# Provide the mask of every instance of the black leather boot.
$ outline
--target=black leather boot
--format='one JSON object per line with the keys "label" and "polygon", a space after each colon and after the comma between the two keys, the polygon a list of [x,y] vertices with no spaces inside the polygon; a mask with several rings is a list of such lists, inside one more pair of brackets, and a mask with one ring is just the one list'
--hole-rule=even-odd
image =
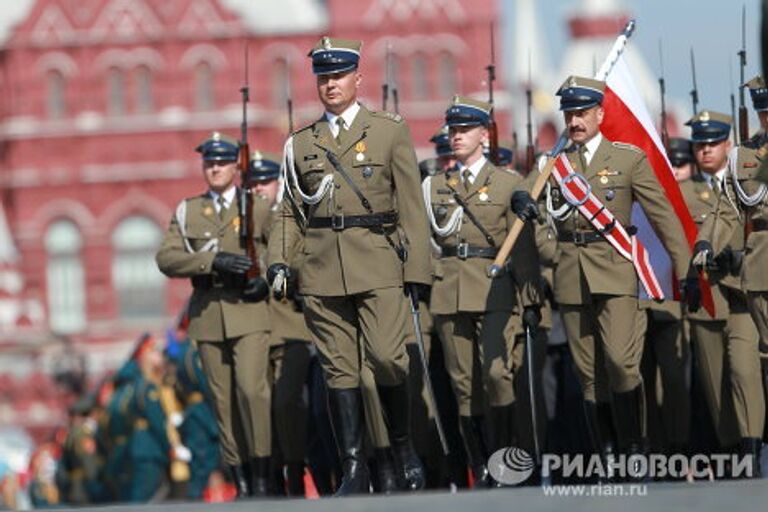
{"label": "black leather boot", "polygon": [[305,496],[304,475],[304,462],[286,462],[286,473],[287,483],[286,487],[288,497],[299,497],[303,498]]}
{"label": "black leather boot", "polygon": [[472,470],[474,478],[474,488],[478,489],[491,487],[493,484],[493,480],[487,468],[487,463],[488,457],[486,445],[484,438],[484,420],[482,416],[468,417],[470,416],[460,416],[460,428],[464,443],[469,464]]}
{"label": "black leather boot", "polygon": [[758,438],[742,438],[740,444],[740,449],[739,451],[741,456],[750,459],[750,465],[745,473],[741,475],[741,478],[762,478],[761,466],[760,462],[762,439]]}
{"label": "black leather boot", "polygon": [[378,391],[388,428],[392,453],[394,457],[396,476],[400,490],[413,491],[424,489],[426,483],[426,477],[424,468],[412,444],[410,436],[410,423],[411,413],[410,395],[407,381],[395,386],[378,386]]}
{"label": "black leather boot", "polygon": [[515,437],[514,406],[514,401],[512,404],[500,407],[490,407],[491,443],[491,453],[503,448],[508,448],[514,445],[515,441]]}
{"label": "black leather boot", "polygon": [[645,417],[645,400],[643,387],[642,383],[631,391],[613,394],[613,404],[615,419],[621,445],[621,449],[628,459],[627,470],[627,479],[644,481],[649,475],[639,473],[641,466],[636,461],[632,464],[633,456],[647,456],[647,443],[643,434]]}
{"label": "black leather boot", "polygon": [[244,469],[244,465],[230,465],[229,469],[234,486],[235,486],[237,499],[241,499],[249,497],[250,494],[248,482]]}
{"label": "black leather boot", "polygon": [[270,457],[253,457],[250,464],[251,472],[251,484],[250,488],[251,492],[251,496],[258,497],[265,497],[269,495]]}
{"label": "black leather boot", "polygon": [[[764,398],[766,402],[764,403],[768,404],[768,356],[765,356],[761,351],[760,357],[760,361],[763,389]],[[764,426],[763,437],[763,441],[768,443],[768,407],[766,407],[766,420]]]}
{"label": "black leather boot", "polygon": [[343,474],[341,482],[334,496],[345,496],[357,494],[368,494],[370,479],[363,451],[363,436],[364,422],[361,391],[358,387],[351,389],[328,389],[329,405],[333,429],[340,455]]}
{"label": "black leather boot", "polygon": [[390,448],[374,448],[374,455],[376,466],[376,481],[374,485],[375,492],[383,494],[390,494],[397,491],[398,487],[395,469]]}

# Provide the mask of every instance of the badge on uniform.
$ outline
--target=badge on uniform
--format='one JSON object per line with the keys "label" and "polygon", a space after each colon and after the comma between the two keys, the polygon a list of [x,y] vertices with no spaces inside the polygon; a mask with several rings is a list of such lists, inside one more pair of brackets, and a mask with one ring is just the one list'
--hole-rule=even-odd
{"label": "badge on uniform", "polygon": [[454,176],[455,177],[450,178],[447,183],[450,187],[454,187],[458,185],[459,181],[459,179],[458,178]]}
{"label": "badge on uniform", "polygon": [[604,168],[596,173],[596,175],[600,177],[600,180],[599,180],[601,184],[605,185],[609,183],[609,176],[615,176],[619,174],[619,172],[615,171],[609,171],[608,168]]}
{"label": "badge on uniform", "polygon": [[354,148],[357,153],[355,157],[358,162],[362,162],[365,158],[364,152],[367,149],[364,141],[360,141],[358,142],[357,142]]}
{"label": "badge on uniform", "polygon": [[478,190],[479,194],[478,198],[479,198],[480,201],[487,201],[489,198],[487,191],[488,192],[488,186],[484,186]]}
{"label": "badge on uniform", "polygon": [[316,154],[308,154],[303,157],[303,160],[306,161],[313,160],[318,158],[318,155]]}
{"label": "badge on uniform", "polygon": [[699,196],[701,200],[708,200],[710,196],[710,195],[709,191],[702,191]]}
{"label": "badge on uniform", "polygon": [[232,221],[231,223],[236,233],[239,231],[240,223],[240,217],[238,216],[236,216]]}
{"label": "badge on uniform", "polygon": [[608,189],[605,194],[605,197],[607,201],[610,201],[614,199],[615,197],[615,190],[611,189]]}
{"label": "badge on uniform", "polygon": [[373,168],[369,166],[365,166],[362,171],[362,174],[365,179],[370,178],[373,174]]}
{"label": "badge on uniform", "polygon": [[214,212],[212,207],[208,206],[206,206],[203,210],[203,215],[207,216],[211,216],[213,213]]}

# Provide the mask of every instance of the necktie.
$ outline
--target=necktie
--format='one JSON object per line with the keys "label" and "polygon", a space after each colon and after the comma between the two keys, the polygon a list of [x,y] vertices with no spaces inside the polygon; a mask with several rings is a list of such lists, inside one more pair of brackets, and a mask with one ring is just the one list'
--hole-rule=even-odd
{"label": "necktie", "polygon": [[219,207],[218,210],[218,214],[219,220],[223,220],[226,210],[226,202],[223,196],[220,195],[217,199],[217,203]]}
{"label": "necktie", "polygon": [[580,146],[578,151],[579,155],[579,159],[582,173],[586,173],[588,164],[587,165],[586,156],[587,149],[585,145],[581,145],[583,146]]}
{"label": "necktie", "polygon": [[467,192],[470,187],[471,183],[470,181],[471,177],[471,173],[470,168],[466,167],[461,170],[462,176],[462,180],[464,187]]}
{"label": "necktie", "polygon": [[342,144],[343,139],[344,123],[344,119],[339,116],[336,120],[336,124],[338,128],[337,130],[337,134],[335,138],[337,145],[341,146]]}

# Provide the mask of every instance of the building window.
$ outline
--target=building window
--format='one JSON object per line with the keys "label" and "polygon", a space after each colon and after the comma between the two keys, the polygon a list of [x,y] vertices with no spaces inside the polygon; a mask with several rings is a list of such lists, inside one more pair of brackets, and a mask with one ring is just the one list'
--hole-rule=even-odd
{"label": "building window", "polygon": [[200,111],[210,110],[214,108],[214,93],[213,80],[214,76],[212,68],[210,64],[206,62],[200,62],[195,68],[194,82],[195,108]]}
{"label": "building window", "polygon": [[46,271],[47,281],[47,291],[50,329],[54,332],[60,334],[70,334],[84,330],[86,324],[85,309],[85,285],[84,270],[81,259],[82,237],[76,225],[68,220],[60,220],[51,224],[45,236],[44,242],[48,258]]}
{"label": "building window", "polygon": [[118,297],[120,317],[124,319],[142,319],[164,317],[165,305],[165,278],[159,271],[155,262],[155,254],[162,240],[163,234],[158,225],[144,217],[134,216],[125,219],[117,227],[112,235],[113,257],[112,269],[113,285]]}
{"label": "building window", "polygon": [[111,115],[120,115],[124,114],[126,110],[125,99],[125,77],[123,71],[117,68],[109,68],[107,79],[108,97],[107,111]]}
{"label": "building window", "polygon": [[451,97],[458,92],[456,77],[457,68],[456,67],[456,61],[453,55],[447,52],[441,54],[439,60],[439,70],[438,74],[439,78],[439,91],[441,97]]}
{"label": "building window", "polygon": [[284,59],[278,59],[274,61],[272,72],[272,95],[273,107],[284,109],[288,99],[289,75],[289,69],[287,61]]}
{"label": "building window", "polygon": [[427,100],[429,95],[428,70],[428,64],[426,56],[420,53],[416,53],[411,60],[412,68],[411,78],[412,82],[412,94],[413,100]]}
{"label": "building window", "polygon": [[136,94],[136,104],[137,112],[142,113],[150,113],[153,109],[152,72],[148,66],[139,66],[135,72]]}
{"label": "building window", "polygon": [[52,70],[47,74],[47,109],[48,117],[52,119],[61,119],[66,113],[65,93],[66,89],[66,79],[60,71]]}

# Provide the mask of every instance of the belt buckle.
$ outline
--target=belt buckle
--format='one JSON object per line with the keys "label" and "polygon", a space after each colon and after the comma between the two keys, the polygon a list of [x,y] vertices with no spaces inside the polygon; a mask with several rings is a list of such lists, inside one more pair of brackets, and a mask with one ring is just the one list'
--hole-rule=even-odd
{"label": "belt buckle", "polygon": [[574,231],[572,234],[573,236],[573,243],[578,246],[585,246],[587,245],[586,240],[586,234],[583,232]]}
{"label": "belt buckle", "polygon": [[457,256],[459,259],[466,260],[468,257],[469,248],[469,244],[467,243],[459,243],[457,246]]}
{"label": "belt buckle", "polygon": [[341,214],[336,214],[332,215],[331,220],[331,226],[334,231],[339,231],[344,230],[345,225],[344,221],[344,217],[343,213]]}

